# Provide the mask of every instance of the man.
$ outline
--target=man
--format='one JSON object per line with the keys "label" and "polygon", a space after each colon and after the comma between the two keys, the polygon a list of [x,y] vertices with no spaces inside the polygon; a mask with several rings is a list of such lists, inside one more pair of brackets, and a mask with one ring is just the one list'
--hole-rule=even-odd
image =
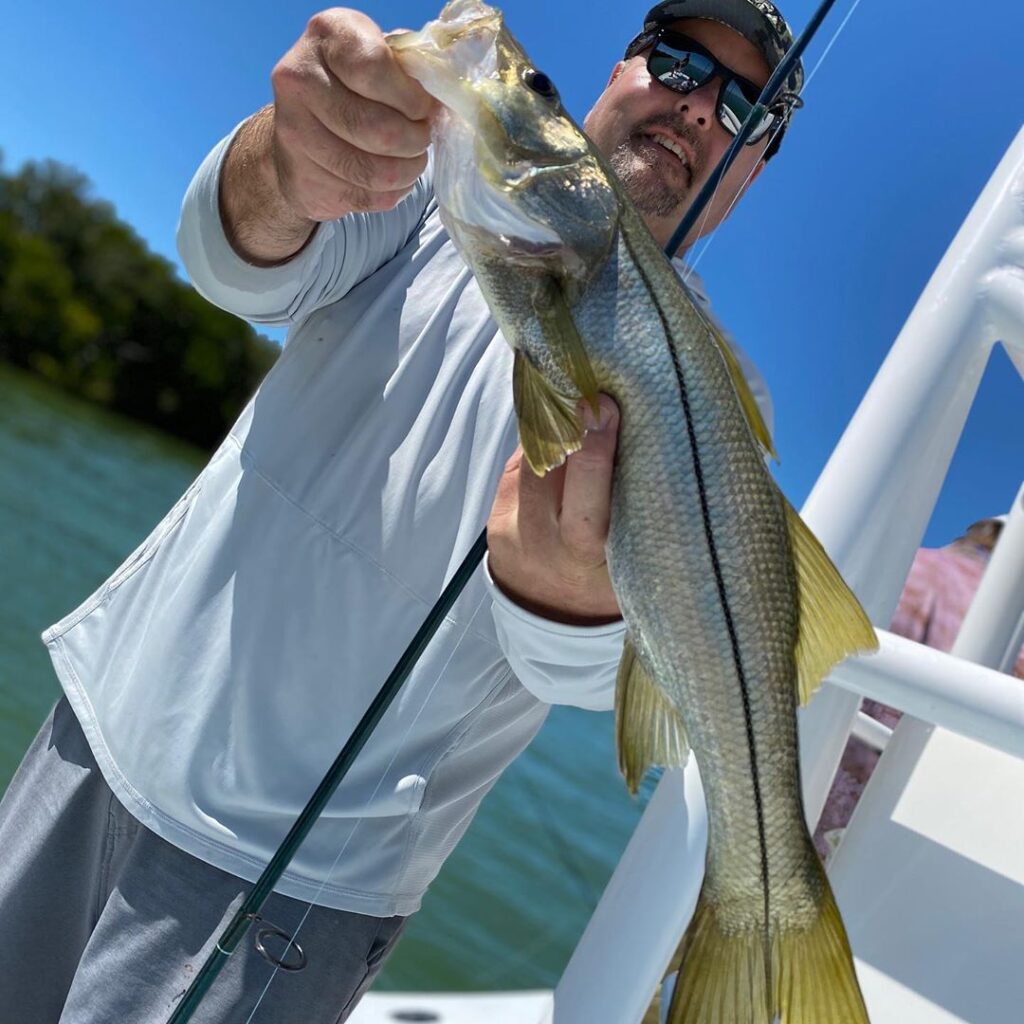
{"label": "man", "polygon": [[[6,1003],[35,1024],[165,1020],[476,535],[488,523],[491,574],[471,581],[266,905],[258,939],[272,958],[285,954],[281,934],[297,935],[309,964],[266,985],[272,970],[248,941],[232,955],[194,1020],[342,1021],[349,1015],[493,782],[540,728],[551,702],[608,710],[624,634],[603,558],[618,412],[607,397],[581,451],[542,481],[521,466],[511,399],[511,354],[436,214],[427,151],[433,102],[395,63],[379,27],[358,12],[335,9],[316,16],[273,72],[275,99],[216,147],[198,171],[184,203],[178,244],[197,289],[247,320],[291,324],[284,353],[211,462],[155,531],[90,600],[44,634],[66,694],[32,747],[2,806],[0,834],[5,853],[0,912],[18,942],[2,944],[0,972]],[[765,82],[791,38],[784,22],[766,0],[676,0],[653,9],[585,124],[614,164],[658,240],[664,242],[729,143],[742,107]],[[688,244],[717,224],[777,143],[767,131],[743,153]],[[753,387],[770,417],[763,383],[746,361]]]}

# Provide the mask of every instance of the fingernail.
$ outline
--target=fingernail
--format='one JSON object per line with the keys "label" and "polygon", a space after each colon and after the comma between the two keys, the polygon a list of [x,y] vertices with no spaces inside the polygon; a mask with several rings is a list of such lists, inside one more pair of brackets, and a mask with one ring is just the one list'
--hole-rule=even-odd
{"label": "fingernail", "polygon": [[587,400],[582,403],[584,428],[588,431],[602,431],[608,428],[614,414],[614,407],[611,401],[601,396],[599,400],[598,416],[595,416],[593,408]]}

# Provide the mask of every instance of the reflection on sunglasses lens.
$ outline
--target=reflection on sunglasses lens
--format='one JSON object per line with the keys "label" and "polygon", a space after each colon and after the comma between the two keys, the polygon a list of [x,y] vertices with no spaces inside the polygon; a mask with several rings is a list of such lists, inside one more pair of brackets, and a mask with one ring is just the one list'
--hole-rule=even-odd
{"label": "reflection on sunglasses lens", "polygon": [[[744,91],[740,89],[737,83],[731,82],[723,91],[721,104],[719,110],[719,116],[727,130],[734,135],[738,133],[743,123],[749,115],[756,101],[749,98]],[[771,113],[766,113],[754,130],[749,141],[753,142],[762,137],[771,126],[775,118]]]}
{"label": "reflection on sunglasses lens", "polygon": [[[697,52],[669,46],[662,42],[653,51],[648,60],[648,69],[662,84],[684,95],[704,85],[717,72],[714,61]],[[758,90],[750,95],[751,85],[730,79],[722,89],[717,114],[722,126],[732,135],[736,135],[758,99]],[[774,122],[774,115],[766,114],[749,139],[750,144],[761,138]]]}
{"label": "reflection on sunglasses lens", "polygon": [[753,105],[741,91],[733,83],[729,83],[723,91],[722,96],[722,105],[730,110],[737,119],[737,129],[749,113]]}

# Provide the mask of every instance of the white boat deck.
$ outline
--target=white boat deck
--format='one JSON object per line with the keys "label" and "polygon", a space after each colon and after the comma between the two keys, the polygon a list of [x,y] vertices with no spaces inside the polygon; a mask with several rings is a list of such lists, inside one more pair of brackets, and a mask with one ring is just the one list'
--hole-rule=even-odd
{"label": "white boat deck", "polygon": [[1022,974],[1024,930],[1024,761],[939,728],[921,738],[915,729],[902,738],[898,727],[886,755],[893,768],[910,768],[908,782],[899,788],[886,776],[867,793],[829,868],[857,960],[858,974],[873,1024],[1007,1024],[1024,1019],[1024,978]]}
{"label": "white boat deck", "polygon": [[423,1024],[528,1024],[544,1024],[552,1019],[553,993],[549,991],[499,992],[483,994],[369,994],[361,1002],[349,1020],[349,1024],[409,1024],[414,1021]]}

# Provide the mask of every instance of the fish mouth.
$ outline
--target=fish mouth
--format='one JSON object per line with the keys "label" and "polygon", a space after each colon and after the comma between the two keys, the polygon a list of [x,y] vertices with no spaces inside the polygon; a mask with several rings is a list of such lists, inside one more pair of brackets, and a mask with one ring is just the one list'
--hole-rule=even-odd
{"label": "fish mouth", "polygon": [[587,138],[564,112],[557,97],[532,90],[527,73],[535,69],[513,36],[504,27],[500,13],[479,0],[452,0],[439,17],[419,31],[390,35],[388,41],[403,68],[442,104],[433,121],[434,189],[442,220],[454,236],[464,238],[478,252],[504,256],[520,263],[562,263],[572,275],[583,276],[609,247],[617,209],[610,187],[594,163]]}
{"label": "fish mouth", "polygon": [[475,123],[480,106],[471,86],[472,81],[495,76],[497,72],[497,43],[503,29],[500,11],[476,0],[452,0],[441,13],[441,17],[417,31],[400,30],[387,35],[387,42],[406,72],[420,81],[424,88],[448,108],[470,123]]}

